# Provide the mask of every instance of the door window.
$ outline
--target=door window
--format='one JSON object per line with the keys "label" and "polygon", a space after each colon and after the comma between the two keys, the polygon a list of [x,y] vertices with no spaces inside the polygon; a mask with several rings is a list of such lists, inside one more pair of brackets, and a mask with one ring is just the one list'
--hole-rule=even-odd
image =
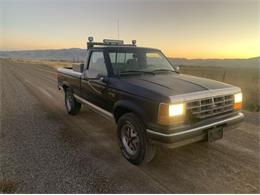
{"label": "door window", "polygon": [[96,73],[97,78],[99,76],[107,76],[107,70],[105,62],[105,60],[103,52],[99,51],[95,52],[96,51],[92,52],[89,64],[88,70],[92,72]]}

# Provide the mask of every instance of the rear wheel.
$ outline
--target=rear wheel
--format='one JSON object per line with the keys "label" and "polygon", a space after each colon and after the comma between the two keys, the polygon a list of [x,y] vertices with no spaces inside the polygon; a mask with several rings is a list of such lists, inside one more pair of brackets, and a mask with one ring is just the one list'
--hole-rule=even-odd
{"label": "rear wheel", "polygon": [[65,105],[68,113],[72,115],[75,115],[79,113],[81,107],[81,103],[77,102],[74,96],[73,97],[73,93],[71,89],[69,88],[67,89],[65,89]]}
{"label": "rear wheel", "polygon": [[118,135],[119,143],[123,156],[130,162],[136,165],[138,165],[144,163],[150,162],[153,158],[155,156],[156,150],[155,146],[150,144],[145,131],[145,127],[143,123],[135,114],[131,113],[126,113],[128,114],[125,114],[119,119],[118,124],[117,133]]}

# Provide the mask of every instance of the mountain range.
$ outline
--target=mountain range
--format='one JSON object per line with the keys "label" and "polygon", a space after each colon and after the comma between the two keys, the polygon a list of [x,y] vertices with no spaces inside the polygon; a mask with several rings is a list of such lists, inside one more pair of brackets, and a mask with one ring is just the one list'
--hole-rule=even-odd
{"label": "mountain range", "polygon": [[[0,51],[0,58],[12,58],[10,57],[19,58],[45,59],[52,60],[66,60],[76,62],[84,61],[86,53],[86,49],[75,48],[72,48],[68,49],[58,49],[38,50],[34,50],[12,51]],[[172,63],[176,65],[184,65],[209,66],[207,65],[224,67],[227,66],[234,66],[239,67],[244,66],[251,67],[255,67],[259,68],[260,64],[260,56],[258,57],[246,59],[197,59],[175,58],[168,58],[171,62]]]}

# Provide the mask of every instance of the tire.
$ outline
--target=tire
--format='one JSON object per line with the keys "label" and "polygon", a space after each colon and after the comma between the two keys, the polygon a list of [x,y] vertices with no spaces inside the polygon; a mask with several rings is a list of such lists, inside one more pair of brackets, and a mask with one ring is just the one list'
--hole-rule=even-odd
{"label": "tire", "polygon": [[154,157],[156,153],[156,149],[154,145],[150,144],[146,134],[145,127],[143,123],[135,114],[131,113],[127,113],[120,117],[119,121],[118,119],[117,133],[119,141],[119,145],[123,155],[127,160],[133,164],[138,165],[150,162]]}
{"label": "tire", "polygon": [[65,89],[65,104],[67,112],[71,115],[75,115],[79,113],[81,107],[81,103],[77,102],[74,96],[73,97],[73,93],[71,89],[70,88],[66,88],[68,89]]}

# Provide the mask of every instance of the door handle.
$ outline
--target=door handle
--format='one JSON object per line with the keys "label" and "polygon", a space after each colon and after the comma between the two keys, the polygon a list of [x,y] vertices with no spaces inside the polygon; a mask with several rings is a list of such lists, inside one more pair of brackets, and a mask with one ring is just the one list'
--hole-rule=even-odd
{"label": "door handle", "polygon": [[92,80],[89,81],[89,85],[95,92],[100,93],[102,93],[106,88],[107,87],[101,84],[101,83],[96,80],[94,81],[95,80],[90,81]]}

